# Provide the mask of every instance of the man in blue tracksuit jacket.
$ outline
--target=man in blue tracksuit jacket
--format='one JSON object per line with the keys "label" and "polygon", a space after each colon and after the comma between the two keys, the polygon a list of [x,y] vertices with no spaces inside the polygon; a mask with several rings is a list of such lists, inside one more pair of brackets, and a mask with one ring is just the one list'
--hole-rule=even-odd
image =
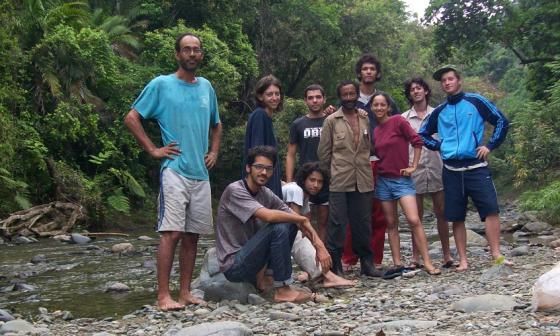
{"label": "man in blue tracksuit jacket", "polygon": [[[506,137],[509,122],[498,108],[481,95],[463,92],[460,73],[455,66],[445,66],[435,72],[433,78],[441,83],[441,87],[447,95],[447,100],[435,109],[419,133],[428,149],[439,151],[444,164],[443,173],[443,180],[445,196],[445,214],[448,220],[453,222],[453,232],[460,261],[457,271],[465,271],[468,267],[466,252],[466,234],[465,221],[468,198],[469,196],[477,208],[481,220],[485,222],[486,235],[494,261],[500,257],[500,229],[499,210],[496,192],[488,165],[487,159],[491,151],[498,147]],[[487,143],[483,144],[485,121],[494,126],[494,131]],[[439,141],[433,137],[434,132],[439,134]]]}

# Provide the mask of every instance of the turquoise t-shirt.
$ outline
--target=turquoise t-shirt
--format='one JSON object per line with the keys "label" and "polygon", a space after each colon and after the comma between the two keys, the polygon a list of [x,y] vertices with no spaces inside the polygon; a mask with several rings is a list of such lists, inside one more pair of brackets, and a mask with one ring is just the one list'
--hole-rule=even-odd
{"label": "turquoise t-shirt", "polygon": [[158,122],[161,132],[163,144],[166,145],[173,141],[177,142],[182,154],[172,159],[164,159],[161,168],[170,168],[186,178],[198,180],[209,180],[208,171],[205,165],[204,157],[208,150],[209,129],[220,122],[217,99],[215,92],[209,81],[202,77],[196,77],[196,83],[188,83],[178,78],[173,74],[156,77],[145,87],[132,106],[144,119],[153,119]]}

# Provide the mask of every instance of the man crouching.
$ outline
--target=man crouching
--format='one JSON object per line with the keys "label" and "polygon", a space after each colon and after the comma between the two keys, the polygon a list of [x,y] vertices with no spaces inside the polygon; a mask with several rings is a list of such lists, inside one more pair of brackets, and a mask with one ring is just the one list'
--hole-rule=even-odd
{"label": "man crouching", "polygon": [[[286,204],[265,186],[272,174],[277,156],[276,150],[269,146],[257,146],[249,150],[246,167],[247,178],[232,183],[225,189],[221,197],[216,220],[216,249],[221,271],[230,282],[250,282],[263,291],[271,276],[274,289],[274,302],[305,302],[313,299],[313,295],[306,291],[295,289],[289,285],[293,282],[292,275],[291,250],[298,228],[314,245],[321,241],[307,218],[293,213]],[[329,269],[332,261],[327,253],[323,259],[318,261],[324,269]]]}

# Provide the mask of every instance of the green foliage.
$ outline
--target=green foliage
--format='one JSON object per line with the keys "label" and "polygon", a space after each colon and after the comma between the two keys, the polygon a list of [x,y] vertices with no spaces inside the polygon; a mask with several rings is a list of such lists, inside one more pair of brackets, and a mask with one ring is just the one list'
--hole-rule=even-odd
{"label": "green foliage", "polygon": [[115,192],[108,197],[107,198],[107,203],[114,209],[120,212],[129,214],[130,210],[130,205],[128,197],[125,196],[122,192],[122,188],[119,188],[114,191]]}
{"label": "green foliage", "polygon": [[159,74],[164,74],[174,72],[177,67],[175,56],[175,41],[176,37],[185,32],[192,32],[200,36],[203,43],[204,55],[204,62],[198,74],[207,78],[213,83],[219,83],[215,88],[219,99],[227,101],[232,100],[236,95],[242,75],[236,70],[235,66],[231,63],[232,54],[226,44],[217,37],[216,33],[206,26],[199,30],[192,29],[187,27],[181,21],[174,27],[168,28],[153,32],[146,33],[145,40],[145,49],[141,57],[143,63],[156,67]]}
{"label": "green foliage", "polygon": [[[90,224],[101,224],[112,216],[134,212],[145,206],[157,189],[159,162],[146,155],[123,125],[123,118],[142,88],[155,76],[175,72],[174,42],[177,35],[190,31],[202,37],[205,55],[198,74],[211,80],[218,96],[224,132],[218,164],[211,172],[213,193],[218,196],[223,187],[239,177],[246,120],[253,107],[250,100],[255,80],[263,74],[273,73],[282,80],[286,97],[284,110],[274,116],[274,126],[279,140],[280,156],[284,159],[290,122],[307,111],[300,98],[304,87],[312,83],[323,84],[332,102],[339,80],[355,78],[354,63],[362,52],[372,52],[381,60],[383,78],[375,87],[390,92],[402,110],[408,106],[402,91],[402,81],[418,75],[428,79],[434,90],[434,103],[444,98],[430,74],[440,61],[435,56],[442,56],[471,65],[466,73],[465,86],[496,99],[513,122],[508,141],[493,157],[493,167],[499,167],[500,176],[514,178],[518,185],[545,185],[549,179],[543,171],[558,169],[558,115],[560,96],[558,69],[547,60],[557,57],[560,41],[557,1],[535,0],[432,1],[428,19],[436,25],[424,26],[408,18],[403,1],[379,0],[292,0],[202,1],[136,0],[126,1],[0,0],[0,83],[0,217],[35,202],[47,202],[57,199],[78,202],[86,206]],[[158,125],[145,123],[146,131],[157,145],[160,137]],[[515,65],[514,56],[526,60],[546,60],[526,67]]]}
{"label": "green foliage", "polygon": [[515,185],[520,186],[525,184],[536,185],[542,185],[554,177],[545,172],[550,171],[558,171],[560,167],[560,132],[560,91],[560,63],[556,62],[551,65],[551,71],[557,74],[558,80],[548,91],[550,98],[542,101],[527,102],[513,111],[513,128],[512,132],[513,150],[509,155],[509,160],[515,169]]}
{"label": "green foliage", "polygon": [[560,224],[560,179],[551,183],[542,189],[523,193],[521,197],[521,205],[524,210],[532,210],[539,211],[545,220],[554,224]]}
{"label": "green foliage", "polygon": [[5,214],[15,206],[19,207],[19,209],[26,209],[32,206],[29,199],[28,185],[24,182],[13,178],[8,170],[0,167],[0,193],[2,193],[6,199],[0,204],[0,214]]}

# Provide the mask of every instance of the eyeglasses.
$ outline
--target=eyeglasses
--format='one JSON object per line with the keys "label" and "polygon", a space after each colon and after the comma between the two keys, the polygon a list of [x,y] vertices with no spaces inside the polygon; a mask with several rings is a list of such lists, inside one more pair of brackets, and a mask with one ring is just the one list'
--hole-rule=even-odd
{"label": "eyeglasses", "polygon": [[189,55],[192,54],[198,55],[203,53],[202,49],[198,48],[195,48],[185,47],[181,49],[181,53]]}
{"label": "eyeglasses", "polygon": [[257,172],[261,172],[266,170],[267,173],[272,173],[274,168],[272,165],[252,164],[254,165],[251,166],[257,170]]}

